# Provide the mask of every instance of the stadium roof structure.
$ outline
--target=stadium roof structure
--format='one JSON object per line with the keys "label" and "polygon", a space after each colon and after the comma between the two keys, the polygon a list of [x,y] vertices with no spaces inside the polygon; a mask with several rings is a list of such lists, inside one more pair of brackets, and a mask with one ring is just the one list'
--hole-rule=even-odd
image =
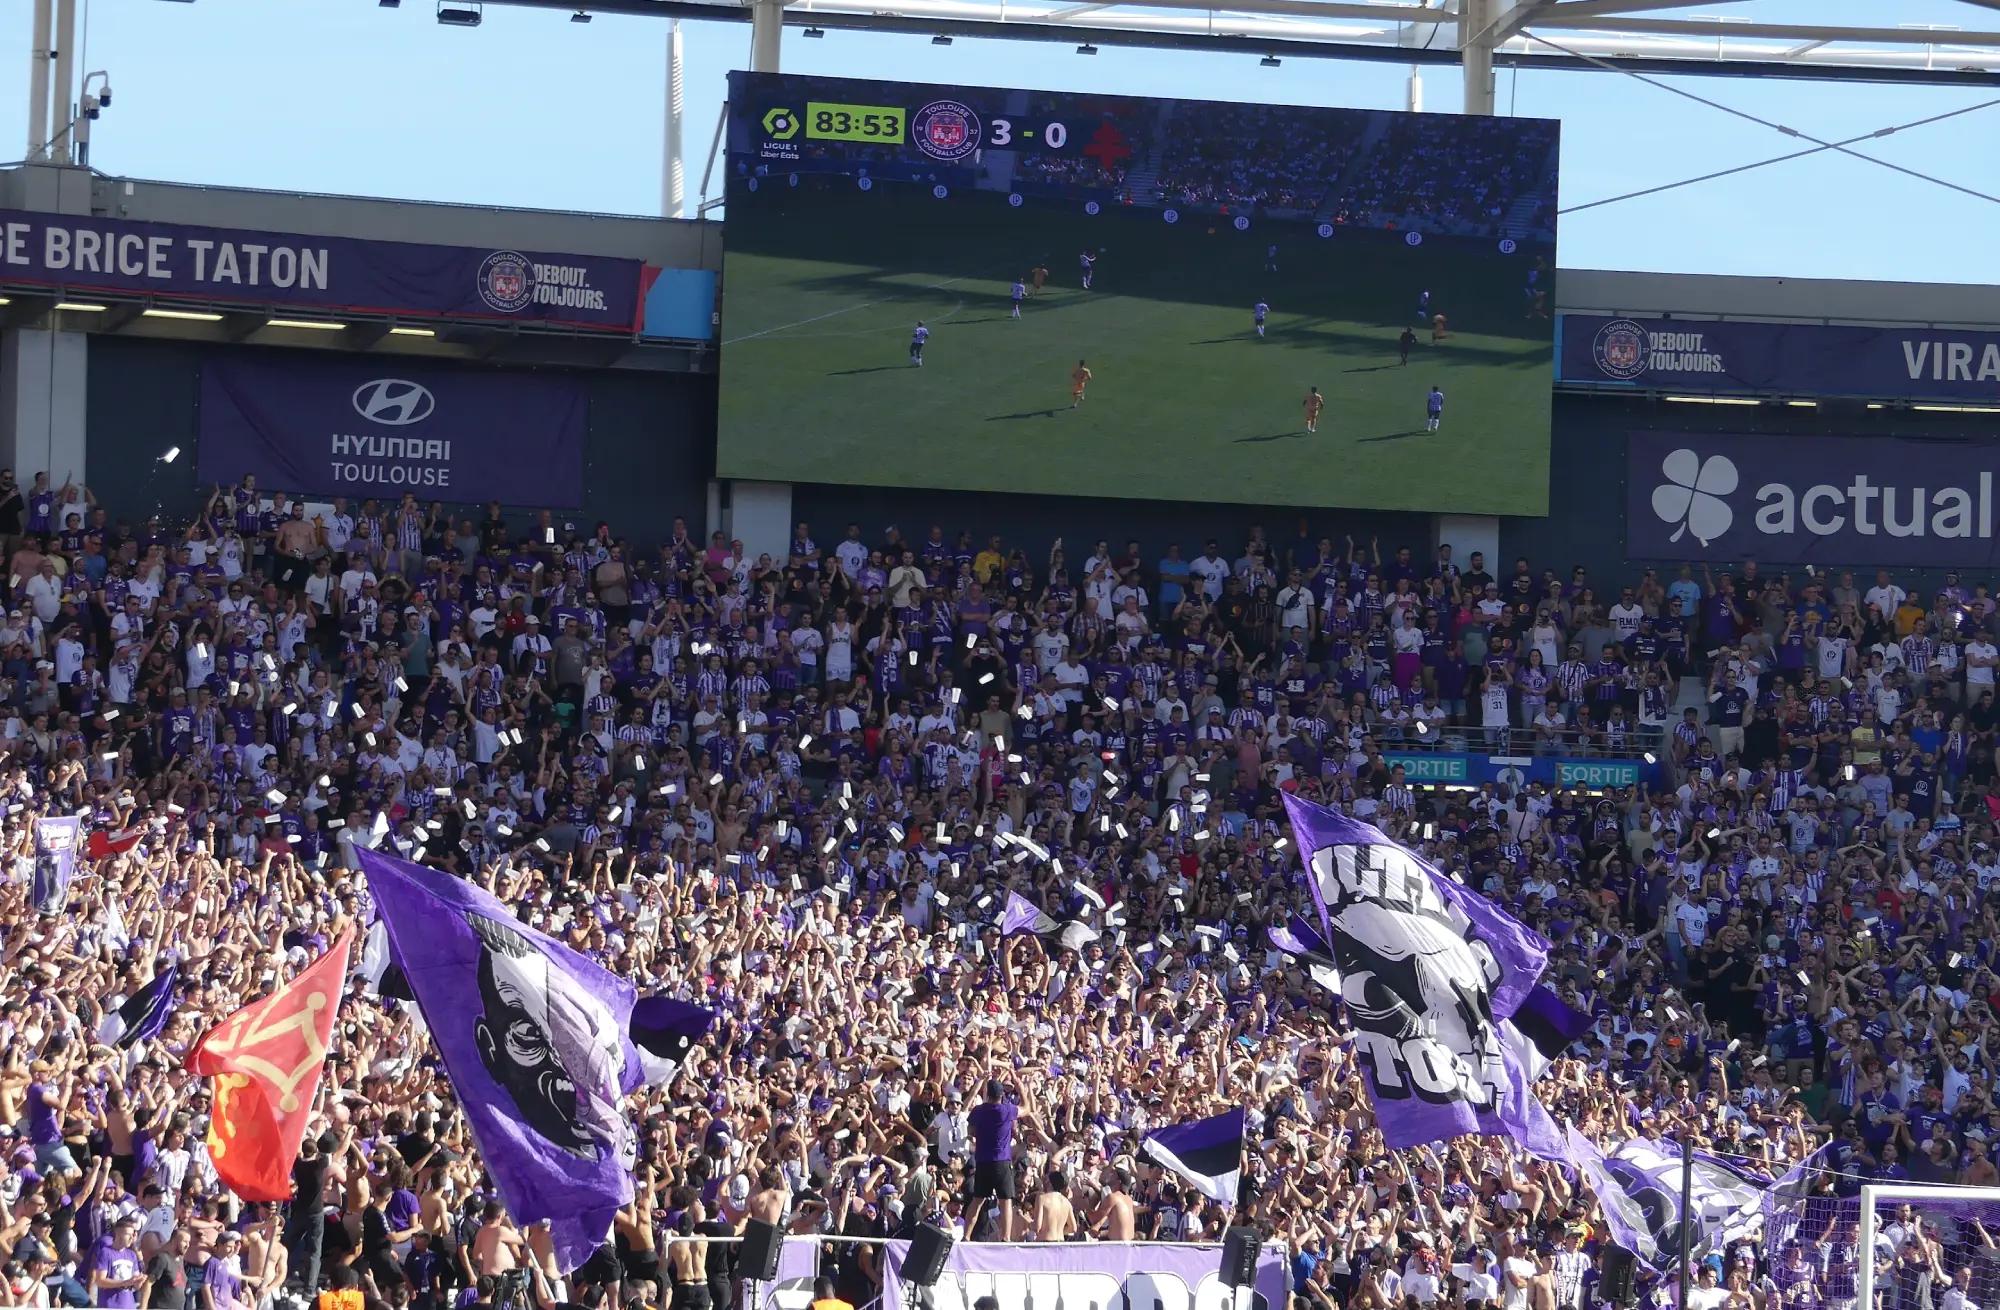
{"label": "stadium roof structure", "polygon": [[[755,27],[775,25],[1218,51],[1300,57],[1467,66],[1467,112],[1491,112],[1492,68],[1607,69],[1645,73],[1978,86],[2000,85],[2000,0],[1958,0],[1964,25],[1896,24],[1857,26],[1796,21],[1804,6],[1771,0],[491,0],[503,4],[692,19],[751,21]],[[1881,7],[1885,19],[1895,16],[1894,0]]]}

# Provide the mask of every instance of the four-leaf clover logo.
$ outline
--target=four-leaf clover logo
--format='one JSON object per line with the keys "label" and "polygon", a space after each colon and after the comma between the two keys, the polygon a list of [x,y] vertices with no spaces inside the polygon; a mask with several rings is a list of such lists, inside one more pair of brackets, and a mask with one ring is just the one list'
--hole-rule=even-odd
{"label": "four-leaf clover logo", "polygon": [[1739,472],[1731,460],[1718,454],[1703,460],[1694,450],[1683,448],[1673,451],[1662,460],[1661,472],[1666,481],[1652,492],[1652,508],[1662,521],[1680,524],[1668,541],[1677,543],[1684,534],[1690,534],[1705,547],[1730,529],[1734,513],[1723,498],[1737,491]]}

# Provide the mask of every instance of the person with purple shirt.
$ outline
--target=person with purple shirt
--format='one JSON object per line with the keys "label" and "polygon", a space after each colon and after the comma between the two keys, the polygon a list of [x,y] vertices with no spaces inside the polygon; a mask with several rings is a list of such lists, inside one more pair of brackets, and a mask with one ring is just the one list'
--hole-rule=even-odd
{"label": "person with purple shirt", "polygon": [[26,1100],[26,1134],[35,1151],[37,1167],[45,1173],[58,1171],[76,1175],[80,1170],[62,1136],[60,1117],[62,1107],[68,1102],[69,1080],[55,1078],[53,1068],[38,1060],[35,1066],[36,1080],[28,1086]]}
{"label": "person with purple shirt", "polygon": [[[1013,1155],[1015,1132],[1023,1117],[1020,1106],[1008,1097],[1008,1090],[999,1078],[990,1078],[986,1084],[984,1101],[969,1113],[968,1122],[974,1150],[974,1176],[965,1231],[976,1234],[984,1203],[990,1198],[998,1198],[998,1240],[1012,1240],[1017,1189]],[[1031,1115],[1026,1122],[1035,1126]]]}
{"label": "person with purple shirt", "polygon": [[135,1214],[125,1214],[115,1220],[110,1233],[100,1239],[91,1263],[90,1286],[92,1304],[102,1310],[130,1310],[138,1305],[137,1289],[147,1281],[136,1245],[138,1219]]}
{"label": "person with purple shirt", "polygon": [[217,1236],[212,1255],[204,1265],[200,1299],[200,1310],[251,1310],[242,1297],[244,1285],[238,1257],[241,1236],[233,1230],[225,1230]]}

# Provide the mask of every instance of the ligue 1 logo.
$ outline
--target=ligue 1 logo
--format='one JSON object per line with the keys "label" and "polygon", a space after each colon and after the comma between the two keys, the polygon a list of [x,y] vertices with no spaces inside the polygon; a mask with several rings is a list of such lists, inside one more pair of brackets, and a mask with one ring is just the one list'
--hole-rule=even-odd
{"label": "ligue 1 logo", "polygon": [[940,161],[953,162],[966,158],[978,148],[981,132],[980,119],[968,106],[956,101],[942,100],[928,103],[912,117],[912,131],[915,142],[923,152]]}
{"label": "ligue 1 logo", "polygon": [[762,120],[762,124],[769,140],[781,142],[792,140],[799,132],[799,122],[797,116],[785,107],[774,107],[766,112]]}
{"label": "ligue 1 logo", "polygon": [[1628,380],[1638,377],[1647,370],[1647,338],[1645,330],[1636,322],[1620,318],[1607,323],[1596,335],[1593,346],[1594,359],[1601,372],[1612,378]]}
{"label": "ligue 1 logo", "polygon": [[529,306],[532,294],[533,278],[530,263],[522,254],[512,251],[495,251],[484,260],[477,274],[476,285],[480,298],[490,307],[502,313],[515,313]]}

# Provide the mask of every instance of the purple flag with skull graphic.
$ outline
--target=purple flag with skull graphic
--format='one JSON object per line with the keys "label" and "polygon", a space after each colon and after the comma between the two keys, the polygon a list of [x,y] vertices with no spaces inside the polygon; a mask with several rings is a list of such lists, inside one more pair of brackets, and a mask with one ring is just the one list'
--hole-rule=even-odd
{"label": "purple flag with skull graphic", "polygon": [[636,997],[634,987],[577,952],[524,924],[503,903],[470,883],[392,856],[361,850],[358,857],[389,939],[390,955],[405,975],[512,1218],[524,1225],[546,1220],[561,1269],[575,1269],[607,1238],[616,1210],[632,1200],[636,1140],[621,1100],[643,1080],[642,1062],[627,1034]]}
{"label": "purple flag with skull graphic", "polygon": [[1532,1080],[1504,1030],[1534,988],[1546,964],[1548,943],[1482,897],[1459,885],[1370,825],[1288,794],[1286,804],[1328,945],[1339,973],[1341,998],[1382,1132],[1390,1148],[1410,1147],[1468,1134],[1507,1134],[1544,1158],[1561,1158],[1563,1134],[1532,1093]]}

